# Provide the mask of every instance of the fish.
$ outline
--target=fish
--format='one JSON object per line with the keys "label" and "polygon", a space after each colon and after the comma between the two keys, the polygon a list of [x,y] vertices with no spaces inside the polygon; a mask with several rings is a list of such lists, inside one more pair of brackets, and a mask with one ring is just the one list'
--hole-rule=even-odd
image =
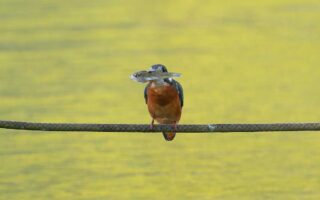
{"label": "fish", "polygon": [[131,79],[138,82],[143,83],[145,83],[149,81],[165,79],[170,78],[176,77],[180,77],[181,75],[181,73],[168,72],[154,71],[149,71],[144,70],[136,72],[131,75],[130,76]]}

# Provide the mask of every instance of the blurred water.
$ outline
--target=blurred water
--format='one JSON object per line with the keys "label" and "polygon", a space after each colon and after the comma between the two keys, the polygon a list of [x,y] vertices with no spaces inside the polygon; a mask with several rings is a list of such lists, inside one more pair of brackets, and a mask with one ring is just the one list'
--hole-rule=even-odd
{"label": "blurred water", "polygon": [[[184,74],[179,80],[184,87],[185,99],[181,123],[316,122],[320,120],[319,103],[319,67],[320,34],[319,17],[320,5],[318,1],[217,1],[163,1],[159,2],[139,1],[42,1],[0,0],[0,118],[8,120],[51,122],[149,123],[150,119],[143,98],[143,85],[131,81],[128,77],[132,72],[145,69],[156,63],[165,64],[170,70]],[[208,199],[319,199],[320,165],[318,144],[320,139],[316,132],[296,133],[228,134],[179,134],[173,143],[166,143],[160,134],[64,133],[52,133],[0,130],[0,199]]]}

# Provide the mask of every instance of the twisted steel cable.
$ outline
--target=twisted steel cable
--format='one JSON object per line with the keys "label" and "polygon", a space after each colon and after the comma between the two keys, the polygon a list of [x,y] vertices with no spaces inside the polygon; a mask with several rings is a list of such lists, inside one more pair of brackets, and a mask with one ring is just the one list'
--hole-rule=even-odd
{"label": "twisted steel cable", "polygon": [[[9,129],[27,130],[46,131],[65,131],[72,132],[70,131],[83,132],[150,132],[150,133],[154,132],[173,131],[172,125],[156,125],[152,128],[147,124],[91,124],[69,123],[34,123],[30,122],[8,121],[0,120],[0,128]],[[187,124],[177,125],[176,132],[190,133],[221,132],[256,132],[279,131],[320,131],[320,123],[274,123],[272,124],[197,124],[199,125],[191,124]]]}

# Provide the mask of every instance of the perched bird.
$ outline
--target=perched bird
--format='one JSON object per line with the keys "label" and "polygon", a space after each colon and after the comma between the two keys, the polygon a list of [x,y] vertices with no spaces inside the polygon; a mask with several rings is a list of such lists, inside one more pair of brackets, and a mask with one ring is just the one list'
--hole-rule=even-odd
{"label": "perched bird", "polygon": [[[178,77],[181,75],[177,73],[169,73],[164,65],[157,64],[152,66],[149,71],[144,71],[138,72],[132,75],[131,78],[139,82],[148,82],[147,86],[145,87],[144,94],[145,101],[147,105],[150,114],[152,118],[151,124],[151,128],[153,128],[154,120],[160,124],[172,124],[175,130],[176,126],[180,119],[183,105],[184,101],[183,90],[181,84],[171,78],[174,77]],[[176,132],[163,132],[164,137],[168,142],[174,139]]]}

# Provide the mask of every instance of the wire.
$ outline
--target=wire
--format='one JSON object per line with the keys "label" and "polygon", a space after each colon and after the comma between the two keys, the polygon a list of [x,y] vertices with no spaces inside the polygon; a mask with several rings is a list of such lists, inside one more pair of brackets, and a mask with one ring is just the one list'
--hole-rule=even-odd
{"label": "wire", "polygon": [[320,131],[320,123],[284,123],[262,124],[185,124],[177,125],[176,129],[171,125],[154,125],[152,129],[149,124],[91,124],[69,123],[36,123],[28,122],[12,121],[8,121],[0,120],[0,128],[9,129],[25,130],[44,131],[57,131],[80,132],[151,132],[149,133],[156,132],[171,131],[187,133],[226,132],[256,132],[279,131]]}

